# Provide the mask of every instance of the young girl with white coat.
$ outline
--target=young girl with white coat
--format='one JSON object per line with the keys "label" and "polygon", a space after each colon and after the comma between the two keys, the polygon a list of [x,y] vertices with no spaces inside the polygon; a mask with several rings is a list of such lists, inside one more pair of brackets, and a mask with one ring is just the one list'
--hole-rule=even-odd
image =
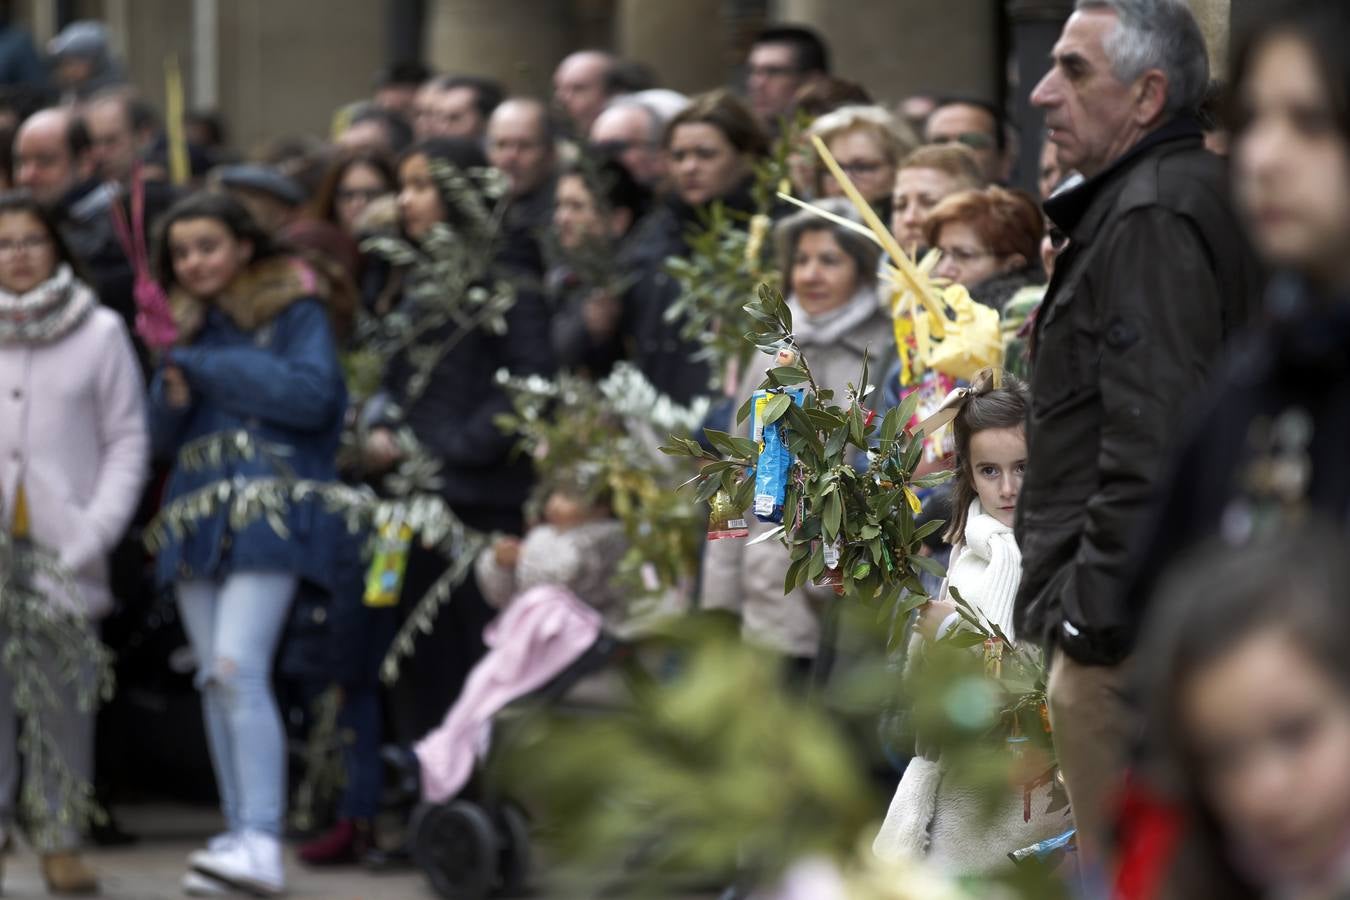
{"label": "young girl with white coat", "polygon": [[[971,387],[954,392],[944,406],[957,408],[953,424],[957,465],[947,539],[953,546],[947,577],[937,599],[923,606],[916,623],[916,641],[932,643],[962,620],[951,597],[952,588],[982,616],[1016,641],[1012,620],[1014,599],[1020,582],[1021,556],[1013,534],[1013,524],[1027,456],[1024,428],[1028,402],[1026,386],[1006,373],[997,388],[990,372],[975,378]],[[907,766],[873,849],[880,857],[891,859],[925,857],[943,869],[960,874],[987,872],[1009,865],[1008,853],[1061,833],[1071,826],[1063,813],[1044,813],[1050,804],[1048,786],[1032,792],[1030,820],[1025,819],[1023,789],[1013,786],[991,817],[985,797],[947,778],[942,760],[917,755]]]}

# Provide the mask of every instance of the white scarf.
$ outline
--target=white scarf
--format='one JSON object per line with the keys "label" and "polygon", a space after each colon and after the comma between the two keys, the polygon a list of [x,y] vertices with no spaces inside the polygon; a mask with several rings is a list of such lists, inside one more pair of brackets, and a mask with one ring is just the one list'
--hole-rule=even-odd
{"label": "white scarf", "polygon": [[1003,524],[985,512],[979,500],[975,498],[969,506],[962,545],[954,550],[947,582],[983,616],[996,625],[1013,641],[1016,637],[1013,631],[1013,608],[1021,573],[1021,556],[1011,527]]}
{"label": "white scarf", "polygon": [[14,294],[0,289],[0,344],[35,344],[50,343],[63,337],[80,325],[98,303],[90,289],[76,278],[68,264],[62,263],[50,278],[22,294]]}
{"label": "white scarf", "polygon": [[854,329],[870,319],[878,311],[878,302],[875,290],[871,287],[862,287],[857,290],[846,304],[813,316],[807,313],[793,294],[787,301],[793,320],[793,335],[798,345],[803,347],[832,345]]}

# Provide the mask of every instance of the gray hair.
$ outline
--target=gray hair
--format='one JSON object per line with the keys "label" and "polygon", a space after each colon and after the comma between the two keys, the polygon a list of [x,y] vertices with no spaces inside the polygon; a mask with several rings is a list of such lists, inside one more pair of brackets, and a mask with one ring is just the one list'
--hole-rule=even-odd
{"label": "gray hair", "polygon": [[1205,39],[1192,12],[1183,0],[1077,0],[1075,10],[1110,10],[1118,16],[1118,23],[1105,41],[1104,49],[1117,79],[1129,84],[1150,69],[1159,69],[1166,77],[1168,86],[1164,110],[1169,113],[1198,111],[1204,99],[1209,80],[1209,63]]}
{"label": "gray hair", "polygon": [[[867,237],[806,210],[801,210],[776,224],[774,235],[780,268],[786,281],[790,278],[793,259],[802,236],[809,232],[824,231],[832,234],[842,250],[853,259],[857,266],[859,285],[871,287],[876,285],[881,248]],[[814,205],[830,213],[860,224],[861,220],[851,202],[843,198],[830,198],[816,201]]]}
{"label": "gray hair", "polygon": [[606,104],[602,112],[631,109],[641,112],[648,122],[649,139],[654,144],[659,146],[662,142],[666,125],[666,119],[653,106],[632,94],[625,94],[614,98]]}

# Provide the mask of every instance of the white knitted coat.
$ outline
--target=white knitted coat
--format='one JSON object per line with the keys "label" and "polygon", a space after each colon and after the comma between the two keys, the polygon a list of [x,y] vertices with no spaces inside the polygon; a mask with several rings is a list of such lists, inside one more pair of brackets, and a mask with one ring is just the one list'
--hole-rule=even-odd
{"label": "white knitted coat", "polygon": [[[1007,853],[1064,832],[1071,824],[1062,812],[1046,814],[1051,792],[1047,785],[1032,792],[1030,822],[1024,820],[1024,799],[1021,789],[1013,790],[992,815],[985,813],[981,796],[946,779],[943,763],[916,756],[906,769],[872,849],[885,860],[925,856],[936,865],[957,875],[987,872],[1011,865]],[[976,499],[969,508],[963,542],[955,546],[941,595],[947,597],[954,586],[963,599],[1013,640],[1013,605],[1020,578],[1021,557],[1011,528],[988,516]],[[911,659],[916,658],[917,647],[911,647]]]}

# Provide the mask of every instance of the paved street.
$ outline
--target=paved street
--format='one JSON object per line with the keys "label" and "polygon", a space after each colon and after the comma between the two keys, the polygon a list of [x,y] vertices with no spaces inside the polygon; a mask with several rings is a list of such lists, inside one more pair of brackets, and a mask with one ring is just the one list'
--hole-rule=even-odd
{"label": "paved street", "polygon": [[[90,850],[89,859],[103,878],[103,896],[117,900],[158,900],[183,897],[178,884],[184,873],[187,854],[200,847],[207,837],[219,830],[219,819],[211,809],[157,805],[141,807],[120,807],[117,815],[125,828],[141,837],[140,842],[128,848]],[[435,896],[416,872],[374,875],[357,868],[315,872],[296,863],[292,850],[288,863],[289,897],[331,900],[427,900]],[[47,898],[36,855],[23,845],[6,858],[3,888],[4,898]]]}

